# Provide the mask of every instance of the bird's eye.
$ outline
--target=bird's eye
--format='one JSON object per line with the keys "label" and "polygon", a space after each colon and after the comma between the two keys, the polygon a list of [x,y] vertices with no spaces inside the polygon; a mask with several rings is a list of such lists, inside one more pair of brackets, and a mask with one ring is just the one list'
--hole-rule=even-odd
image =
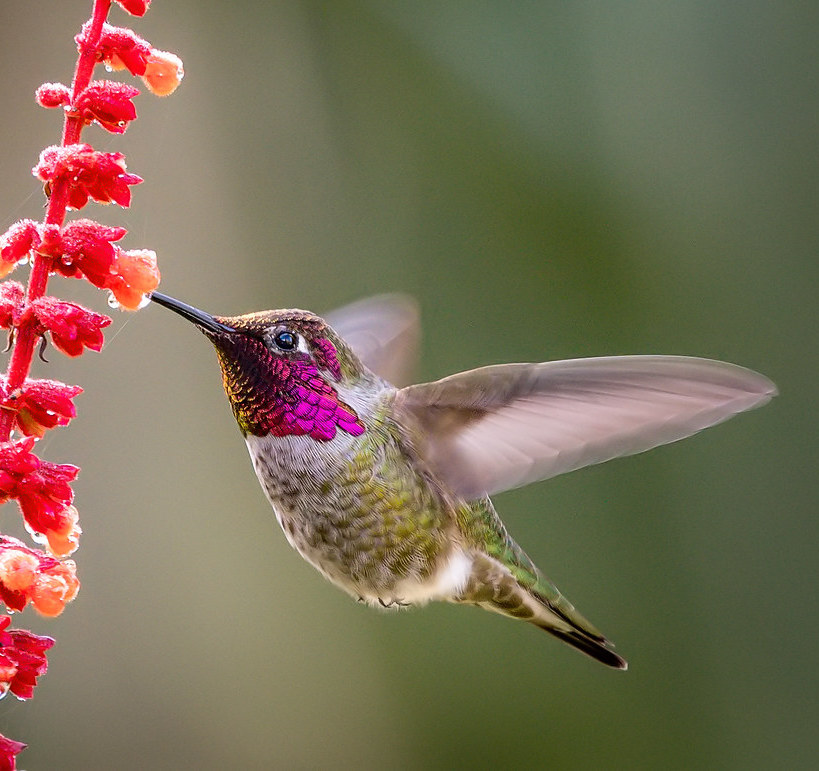
{"label": "bird's eye", "polygon": [[287,351],[295,350],[298,344],[298,339],[297,335],[286,329],[280,331],[274,336],[273,341],[280,350]]}

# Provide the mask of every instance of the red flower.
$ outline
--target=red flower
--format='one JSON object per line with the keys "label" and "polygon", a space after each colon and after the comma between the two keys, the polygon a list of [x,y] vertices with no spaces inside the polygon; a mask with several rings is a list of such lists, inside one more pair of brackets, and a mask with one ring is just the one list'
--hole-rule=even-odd
{"label": "red flower", "polygon": [[146,295],[153,291],[159,284],[160,276],[157,266],[157,258],[155,252],[148,250],[139,250],[127,251],[117,250],[117,258],[107,285],[121,306],[127,310],[137,310],[144,301]]}
{"label": "red flower", "polygon": [[13,224],[0,238],[0,278],[4,277],[14,269],[20,260],[27,257],[30,251],[40,243],[40,236],[37,223],[28,219],[23,219]]}
{"label": "red flower", "polygon": [[[43,329],[50,331],[52,341],[57,348],[69,356],[79,356],[86,347],[95,351],[100,351],[103,344],[103,336],[102,329],[111,323],[111,319],[105,315],[94,312],[76,304],[59,300],[52,297],[43,297],[34,301],[31,305],[33,312]],[[0,320],[2,320],[2,310],[4,306],[0,291]]]}
{"label": "red flower", "polygon": [[0,734],[0,771],[15,771],[16,767],[16,755],[27,747],[26,744],[9,739]]}
{"label": "red flower", "polygon": [[0,503],[13,498],[17,500],[27,526],[36,533],[42,533],[47,539],[52,532],[58,544],[63,545],[76,526],[76,510],[72,511],[70,505],[73,499],[73,492],[69,483],[75,479],[79,471],[78,467],[67,464],[55,464],[38,458],[30,452],[35,440],[30,437],[16,442],[8,442],[0,446]]}
{"label": "red flower", "polygon": [[15,281],[6,281],[0,285],[0,327],[9,329],[16,322],[25,294],[24,286],[20,283]]}
{"label": "red flower", "polygon": [[78,386],[70,386],[57,381],[28,379],[16,393],[8,393],[4,377],[0,376],[0,395],[3,399],[2,405],[7,408],[16,411],[15,419],[18,428],[27,436],[42,437],[46,430],[59,425],[64,426],[77,415],[72,399],[84,390]]}
{"label": "red flower", "polygon": [[74,599],[79,588],[79,582],[76,576],[76,566],[73,560],[58,560],[39,550],[27,547],[23,542],[10,536],[0,535],[0,597],[9,609],[20,611],[30,602],[39,613],[48,616],[55,616],[61,613],[66,603]]}
{"label": "red flower", "polygon": [[21,700],[32,698],[37,677],[46,673],[48,667],[45,652],[55,644],[51,637],[39,636],[25,630],[6,630],[11,621],[11,616],[0,617],[0,694],[10,691]]}
{"label": "red flower", "polygon": [[54,261],[54,270],[67,277],[79,277],[83,275],[95,286],[104,288],[111,275],[111,270],[116,258],[116,250],[111,242],[121,239],[128,231],[123,227],[109,227],[87,219],[79,219],[68,224],[62,232],[61,243],[62,258]]}
{"label": "red flower", "polygon": [[108,131],[114,133],[122,133],[126,130],[128,123],[136,118],[136,108],[131,100],[139,94],[139,90],[129,85],[113,81],[93,81],[78,95],[73,106],[74,110],[87,122],[95,121]]}
{"label": "red flower", "polygon": [[17,483],[15,495],[26,522],[34,531],[47,535],[52,531],[62,534],[70,530],[70,522],[74,515],[68,510],[73,499],[73,492],[69,483],[76,478],[79,468],[70,464],[54,464],[40,459],[38,468],[22,477]]}
{"label": "red flower", "polygon": [[[100,39],[96,47],[98,61],[104,62],[111,70],[119,70],[127,68],[132,75],[139,76],[144,74],[147,61],[151,54],[151,47],[149,43],[136,35],[131,29],[117,27],[104,23]],[[83,30],[75,39],[80,47],[86,45],[86,37],[91,25],[90,21],[83,26]]]}
{"label": "red flower", "polygon": [[75,209],[81,209],[87,202],[89,197],[101,203],[114,202],[124,207],[129,206],[131,194],[129,186],[140,183],[142,179],[135,175],[126,173],[124,157],[121,153],[107,153],[95,151],[89,144],[76,144],[62,147],[52,146],[42,151],[39,162],[32,170],[33,174],[52,186],[59,181],[67,182],[70,188],[68,205]]}
{"label": "red flower", "polygon": [[37,103],[46,108],[56,108],[68,105],[70,102],[70,89],[63,84],[57,83],[44,83],[36,90],[35,97]]}
{"label": "red flower", "polygon": [[154,95],[163,97],[172,94],[181,82],[184,76],[184,70],[182,60],[173,53],[153,49],[147,63],[142,79],[146,86]]}
{"label": "red flower", "polygon": [[143,16],[147,11],[151,0],[116,0],[117,3],[125,10],[129,13],[136,16]]}

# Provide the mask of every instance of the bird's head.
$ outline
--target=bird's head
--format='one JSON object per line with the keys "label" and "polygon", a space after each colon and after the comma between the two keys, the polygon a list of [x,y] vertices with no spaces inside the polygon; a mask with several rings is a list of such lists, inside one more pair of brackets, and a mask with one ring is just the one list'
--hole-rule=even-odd
{"label": "bird's head", "polygon": [[310,312],[296,309],[270,310],[238,316],[214,316],[163,294],[153,292],[151,299],[192,322],[210,339],[216,350],[222,371],[225,390],[240,428],[245,435],[264,436],[308,436],[318,441],[330,441],[340,431],[357,436],[366,429],[356,411],[339,397],[339,390],[346,393],[365,376],[366,370],[356,355],[322,318]]}

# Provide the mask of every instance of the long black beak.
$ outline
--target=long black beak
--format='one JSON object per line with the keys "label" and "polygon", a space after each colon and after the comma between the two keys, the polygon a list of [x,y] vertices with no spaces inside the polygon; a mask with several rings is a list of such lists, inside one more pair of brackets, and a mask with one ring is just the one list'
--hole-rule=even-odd
{"label": "long black beak", "polygon": [[153,292],[150,297],[152,301],[167,308],[193,323],[203,331],[216,334],[235,333],[235,329],[219,321],[213,316],[190,305],[158,292]]}

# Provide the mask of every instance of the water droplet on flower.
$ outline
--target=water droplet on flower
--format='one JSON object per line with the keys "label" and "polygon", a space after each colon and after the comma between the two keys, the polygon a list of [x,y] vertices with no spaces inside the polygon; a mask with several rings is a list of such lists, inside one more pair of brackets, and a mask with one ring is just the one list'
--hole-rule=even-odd
{"label": "water droplet on flower", "polygon": [[17,265],[18,266],[24,266],[28,264],[29,262],[29,257],[28,255],[18,260]]}
{"label": "water droplet on flower", "polygon": [[106,61],[104,64],[104,67],[107,72],[113,72],[114,70],[110,63]]}
{"label": "water droplet on flower", "polygon": [[109,292],[108,301],[107,299],[108,306],[114,309],[120,309],[121,307],[120,303],[117,300],[113,292]]}
{"label": "water droplet on flower", "polygon": [[27,522],[24,522],[24,526],[26,530],[29,534],[31,538],[34,542],[42,545],[47,543],[47,537],[43,534],[39,532],[32,529]]}

